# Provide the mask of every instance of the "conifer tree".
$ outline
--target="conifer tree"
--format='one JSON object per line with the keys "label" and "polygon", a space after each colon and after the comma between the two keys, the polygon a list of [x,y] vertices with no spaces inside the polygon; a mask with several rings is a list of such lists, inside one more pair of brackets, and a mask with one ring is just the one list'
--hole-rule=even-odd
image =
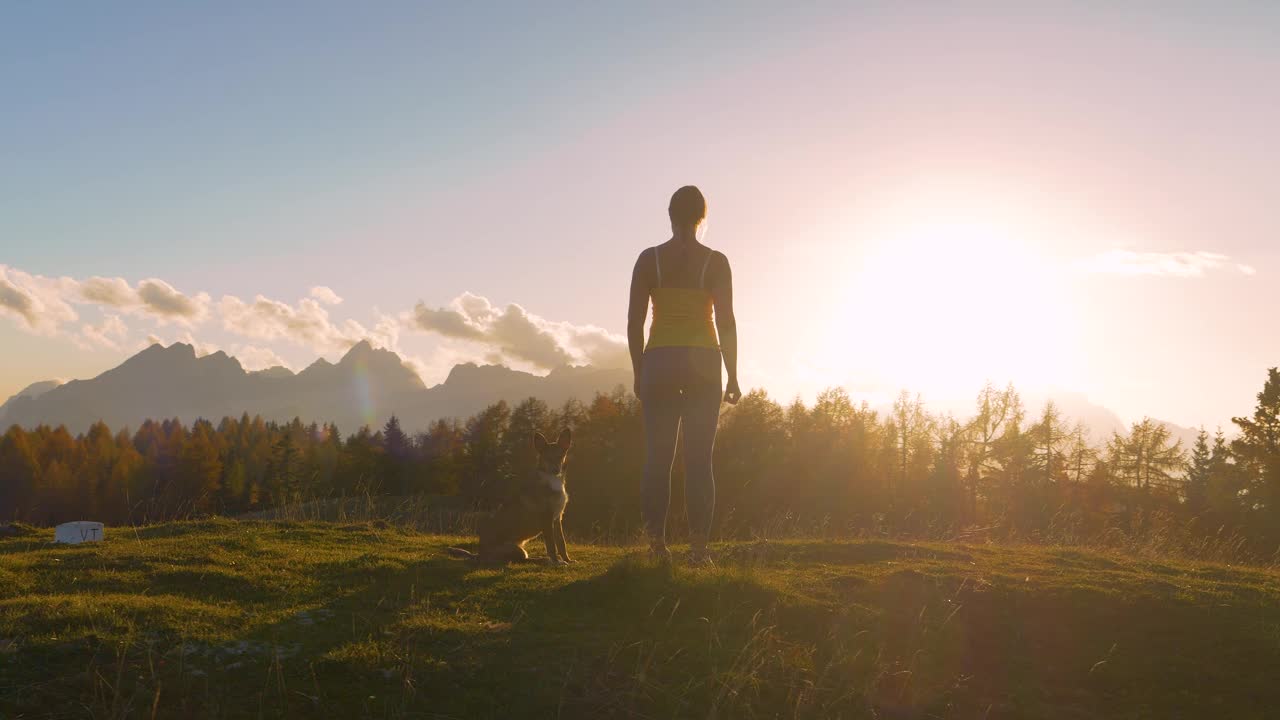
{"label": "conifer tree", "polygon": [[1185,488],[1185,500],[1188,510],[1196,516],[1208,509],[1208,489],[1213,471],[1213,459],[1208,440],[1208,434],[1202,427],[1199,431],[1189,458]]}
{"label": "conifer tree", "polygon": [[1233,417],[1233,422],[1240,430],[1240,436],[1232,442],[1231,449],[1238,462],[1246,484],[1245,490],[1251,498],[1250,511],[1260,516],[1258,525],[1267,536],[1273,538],[1280,537],[1280,369],[1270,368],[1262,391],[1257,396],[1257,403],[1251,417]]}

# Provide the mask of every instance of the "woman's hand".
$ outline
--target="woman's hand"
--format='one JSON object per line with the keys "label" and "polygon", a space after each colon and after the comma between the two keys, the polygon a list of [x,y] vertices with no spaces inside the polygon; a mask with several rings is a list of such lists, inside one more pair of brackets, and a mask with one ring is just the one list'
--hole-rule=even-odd
{"label": "woman's hand", "polygon": [[735,406],[741,397],[741,392],[736,378],[732,378],[728,381],[724,395],[724,402]]}

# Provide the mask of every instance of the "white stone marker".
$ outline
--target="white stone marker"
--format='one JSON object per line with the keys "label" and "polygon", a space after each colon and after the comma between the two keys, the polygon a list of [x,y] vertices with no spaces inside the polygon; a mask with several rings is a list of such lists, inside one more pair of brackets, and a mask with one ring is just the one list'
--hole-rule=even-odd
{"label": "white stone marker", "polygon": [[104,526],[102,522],[82,521],[73,521],[56,526],[54,543],[61,543],[76,544],[84,542],[95,542],[104,540]]}

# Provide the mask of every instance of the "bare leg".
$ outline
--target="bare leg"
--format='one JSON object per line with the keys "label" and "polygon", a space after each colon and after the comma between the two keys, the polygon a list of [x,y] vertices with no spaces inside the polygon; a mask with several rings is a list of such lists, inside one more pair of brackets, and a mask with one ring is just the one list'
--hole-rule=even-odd
{"label": "bare leg", "polygon": [[686,484],[686,505],[688,514],[692,555],[695,560],[707,560],[707,547],[712,525],[715,495],[712,459],[722,393],[719,369],[720,358],[717,352],[692,351],[691,356],[691,379],[685,389],[682,422]]}
{"label": "bare leg", "polygon": [[676,348],[659,348],[645,354],[639,387],[646,441],[646,450],[641,493],[644,524],[654,556],[660,560],[668,558],[665,532],[670,500],[670,476],[680,429],[680,416],[682,401],[675,363],[680,359]]}

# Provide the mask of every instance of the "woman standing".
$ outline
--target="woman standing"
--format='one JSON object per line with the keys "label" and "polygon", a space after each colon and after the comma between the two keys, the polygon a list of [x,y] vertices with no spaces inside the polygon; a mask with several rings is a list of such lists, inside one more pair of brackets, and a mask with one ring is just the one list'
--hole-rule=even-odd
{"label": "woman standing", "polygon": [[[661,244],[642,251],[634,266],[628,315],[628,340],[635,378],[635,392],[642,405],[646,445],[642,492],[643,519],[653,556],[664,563],[670,559],[665,536],[670,494],[670,476],[678,436],[683,429],[686,500],[691,539],[691,562],[701,564],[711,560],[707,547],[714,508],[713,450],[721,400],[734,405],[741,396],[738,384],[736,327],[732,304],[732,276],[727,256],[700,243],[696,234],[706,215],[706,201],[697,187],[687,185],[674,192],[668,208],[673,237]],[[652,299],[653,317],[647,344],[644,339],[644,322]],[[722,393],[721,359],[729,377]]]}

